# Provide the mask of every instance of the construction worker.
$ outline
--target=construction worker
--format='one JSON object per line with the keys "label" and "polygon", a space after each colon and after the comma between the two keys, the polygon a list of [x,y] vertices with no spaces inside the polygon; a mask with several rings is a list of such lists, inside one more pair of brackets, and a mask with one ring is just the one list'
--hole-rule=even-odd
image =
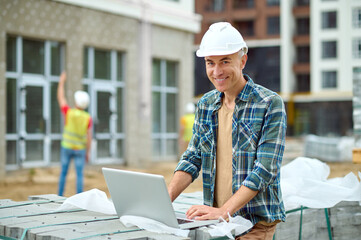
{"label": "construction worker", "polygon": [[286,113],[282,98],[274,92],[254,83],[250,77],[242,72],[247,62],[247,46],[241,34],[228,22],[219,22],[211,25],[203,37],[199,49],[196,53],[198,57],[204,57],[205,61],[207,76],[216,89],[204,94],[197,104],[193,135],[187,149],[180,160],[168,188],[169,195],[172,201],[197,178],[201,169],[203,178],[203,195],[204,205],[195,205],[190,207],[186,214],[188,218],[202,220],[223,218],[228,220],[228,215],[233,216],[239,215],[251,221],[254,225],[250,231],[242,236],[236,236],[236,239],[272,239],[278,222],[285,221],[285,214],[280,185],[280,170],[285,145],[286,123]]}
{"label": "construction worker", "polygon": [[61,144],[61,170],[59,184],[58,195],[63,196],[67,173],[71,159],[73,159],[77,177],[76,188],[77,193],[83,192],[83,171],[85,162],[88,162],[90,153],[92,136],[92,119],[89,114],[84,110],[88,107],[89,101],[89,94],[83,91],[76,91],[74,95],[75,101],[75,108],[70,108],[66,100],[64,92],[64,86],[66,79],[66,74],[64,71],[60,77],[57,92],[57,98],[60,109],[64,117],[65,122]]}
{"label": "construction worker", "polygon": [[182,116],[180,122],[180,141],[179,139],[180,145],[180,152],[183,153],[186,149],[187,148],[192,136],[192,130],[194,122],[195,114],[194,115],[195,110],[195,106],[193,103],[189,102],[186,106],[186,111],[185,115]]}

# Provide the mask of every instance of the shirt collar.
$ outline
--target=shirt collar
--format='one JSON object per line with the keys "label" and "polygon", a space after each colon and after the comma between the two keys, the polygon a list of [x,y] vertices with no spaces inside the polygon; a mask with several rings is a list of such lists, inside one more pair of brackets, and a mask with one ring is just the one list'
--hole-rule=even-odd
{"label": "shirt collar", "polygon": [[[236,103],[240,101],[242,101],[247,102],[249,98],[251,92],[254,87],[254,83],[252,79],[246,74],[243,74],[244,77],[247,82],[243,89],[242,90],[238,95],[236,98]],[[222,98],[224,95],[224,93],[222,92],[217,91],[217,93],[215,97],[216,98],[215,105],[216,103],[216,108],[220,108],[222,104]]]}
{"label": "shirt collar", "polygon": [[248,75],[244,74],[244,77],[247,82],[243,89],[242,90],[238,95],[236,98],[236,102],[241,101],[248,101],[250,95],[252,90],[254,87],[254,83],[253,81]]}

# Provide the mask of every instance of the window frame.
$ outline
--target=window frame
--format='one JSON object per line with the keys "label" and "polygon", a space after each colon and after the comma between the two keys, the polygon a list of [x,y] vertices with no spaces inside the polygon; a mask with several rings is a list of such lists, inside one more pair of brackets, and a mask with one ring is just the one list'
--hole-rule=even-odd
{"label": "window frame", "polygon": [[[154,76],[152,73],[152,85],[151,89],[152,93],[152,106],[155,107],[153,98],[154,94],[160,94],[160,102],[159,111],[160,115],[159,122],[159,126],[158,132],[155,132],[154,124],[155,124],[154,120],[155,108],[152,109],[152,136],[153,158],[155,160],[162,160],[177,157],[178,151],[177,145],[178,135],[178,113],[176,110],[178,105],[179,87],[179,62],[160,58],[152,58],[152,67],[155,63],[155,61],[160,61],[160,74],[160,78],[159,85],[154,85]],[[175,98],[174,121],[175,131],[171,132],[167,131],[168,125],[169,112],[167,112],[167,94],[174,94]],[[167,86],[167,79],[168,63],[175,64],[175,86]],[[175,143],[174,150],[176,152],[171,153],[167,152],[168,145],[166,145],[172,141],[176,142]],[[159,152],[155,152],[155,142],[159,140]]]}
{"label": "window frame", "polygon": [[[329,89],[337,89],[338,85],[338,74],[337,70],[323,70],[321,73],[321,83],[322,89],[326,90]],[[332,78],[331,80],[330,82],[330,78]]]}

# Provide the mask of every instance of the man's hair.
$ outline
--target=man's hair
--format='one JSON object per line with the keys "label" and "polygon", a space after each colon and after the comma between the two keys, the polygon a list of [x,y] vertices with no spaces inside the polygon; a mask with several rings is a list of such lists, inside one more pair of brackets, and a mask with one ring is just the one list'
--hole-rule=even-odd
{"label": "man's hair", "polygon": [[245,55],[246,55],[246,54],[243,48],[242,49],[238,51],[238,57],[241,58]]}

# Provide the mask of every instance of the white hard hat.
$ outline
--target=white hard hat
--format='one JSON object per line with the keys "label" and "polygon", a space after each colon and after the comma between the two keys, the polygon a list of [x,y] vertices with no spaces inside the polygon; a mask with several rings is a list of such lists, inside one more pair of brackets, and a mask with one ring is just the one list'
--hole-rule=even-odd
{"label": "white hard hat", "polygon": [[75,102],[76,106],[82,109],[86,109],[88,107],[89,103],[89,96],[87,92],[83,91],[76,91],[74,95]]}
{"label": "white hard hat", "polygon": [[241,50],[246,54],[248,49],[246,44],[240,32],[229,23],[227,22],[219,22],[211,25],[207,31],[204,35],[201,42],[199,50],[197,50],[196,55],[199,57],[211,56],[220,55],[227,55],[235,53]]}
{"label": "white hard hat", "polygon": [[195,107],[193,103],[189,102],[186,106],[186,112],[189,113],[194,113],[195,111]]}

